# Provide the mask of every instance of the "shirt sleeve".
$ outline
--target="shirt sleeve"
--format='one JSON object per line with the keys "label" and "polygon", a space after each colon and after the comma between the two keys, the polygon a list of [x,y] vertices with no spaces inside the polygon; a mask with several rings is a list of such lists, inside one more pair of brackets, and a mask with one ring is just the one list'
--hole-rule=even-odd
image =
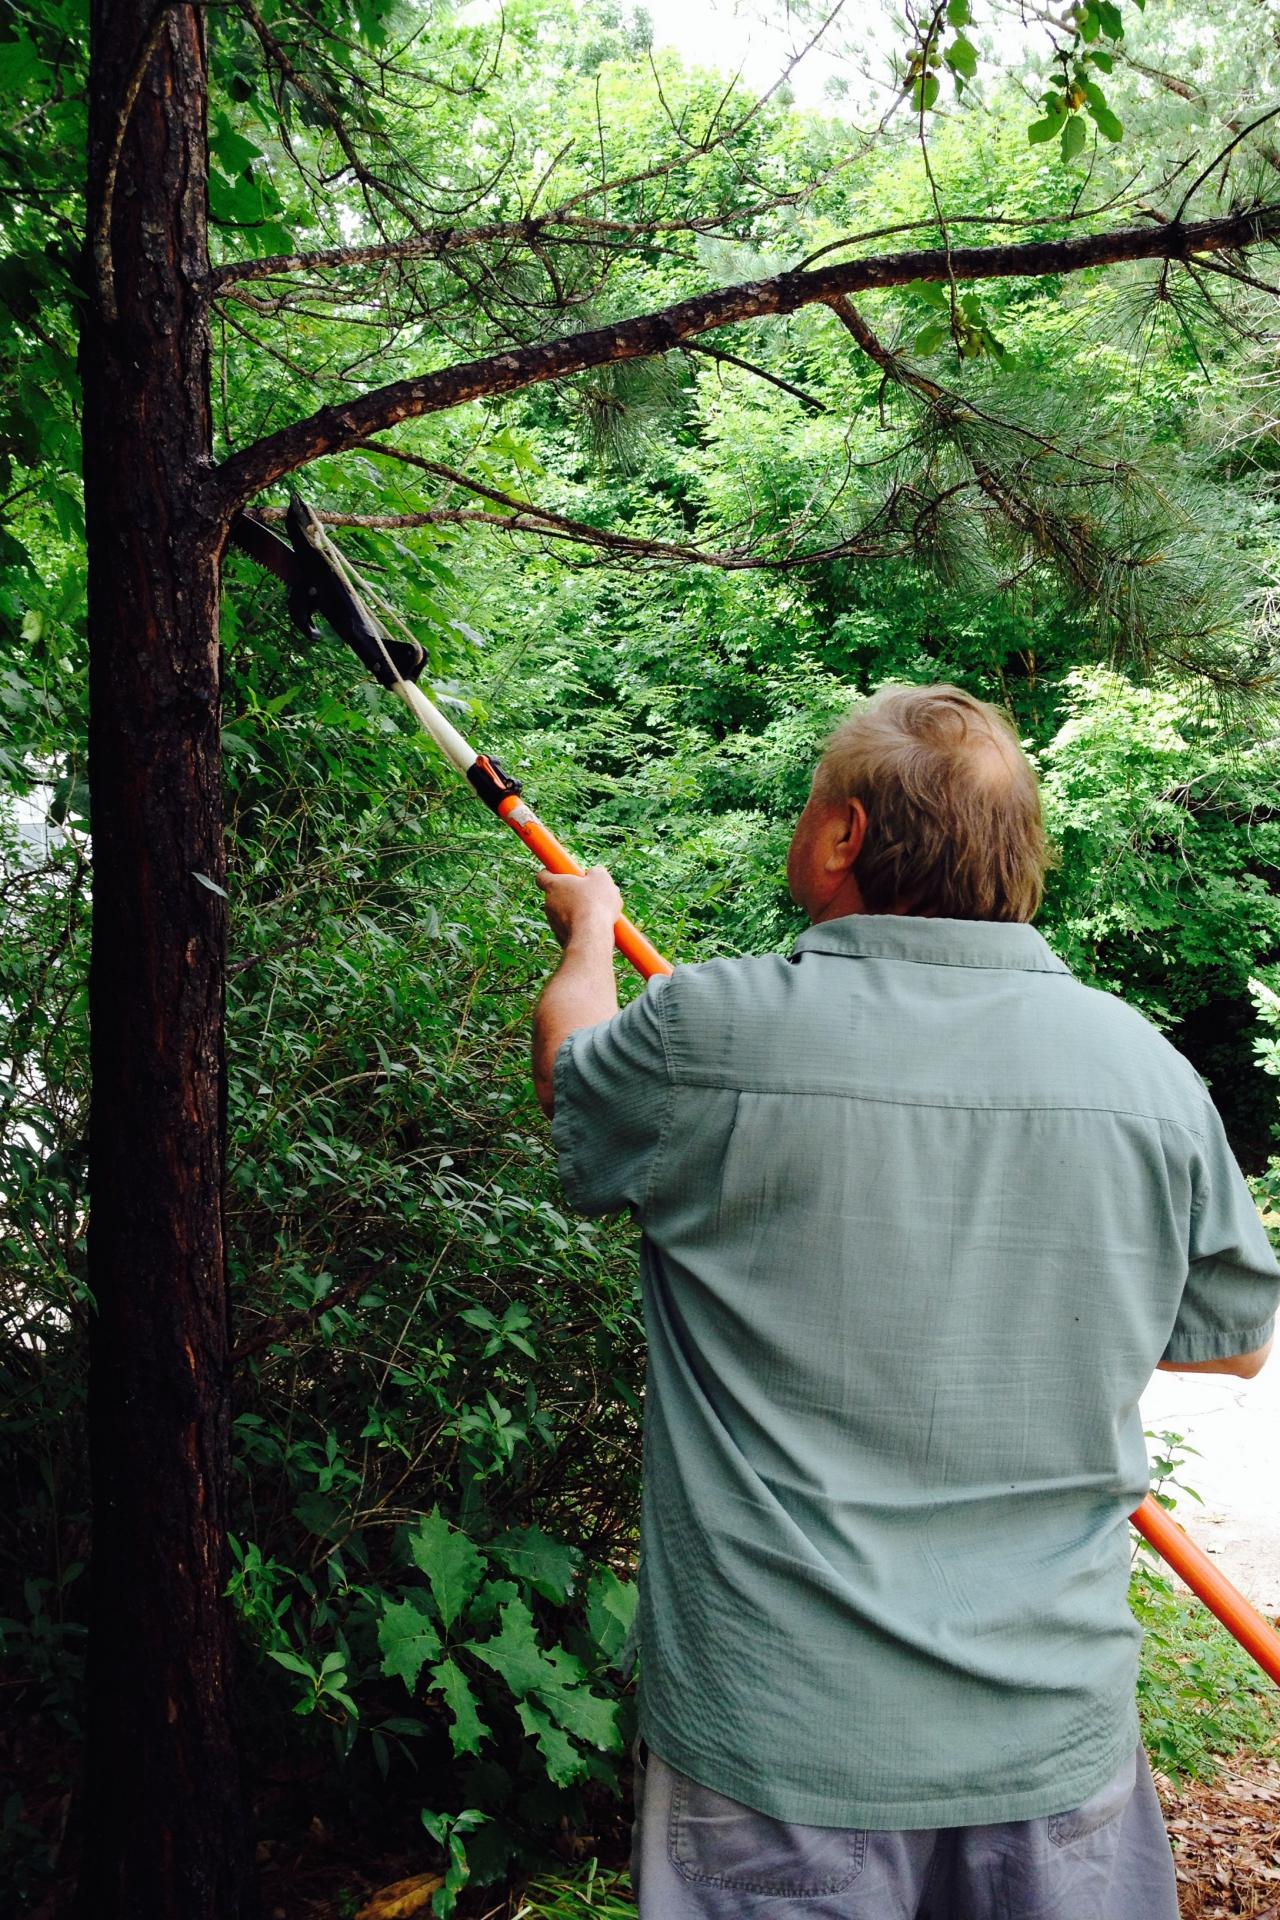
{"label": "shirt sleeve", "polygon": [[642,1209],[654,1175],[674,1097],[663,1029],[663,997],[669,986],[668,976],[658,976],[625,1008],[605,1022],[576,1031],[563,1042],[554,1061],[552,1134],[562,1186],[572,1206],[582,1213],[595,1215]]}
{"label": "shirt sleeve", "polygon": [[1226,1358],[1256,1350],[1270,1339],[1280,1296],[1280,1271],[1248,1186],[1230,1148],[1216,1110],[1206,1098],[1206,1124],[1202,1148],[1194,1170],[1189,1272],[1175,1324],[1163,1358],[1173,1364]]}

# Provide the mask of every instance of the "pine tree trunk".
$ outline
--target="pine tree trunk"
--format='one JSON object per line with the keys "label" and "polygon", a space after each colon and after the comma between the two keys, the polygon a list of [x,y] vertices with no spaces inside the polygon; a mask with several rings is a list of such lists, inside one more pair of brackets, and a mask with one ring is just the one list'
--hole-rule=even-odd
{"label": "pine tree trunk", "polygon": [[206,49],[201,11],[144,0],[92,0],[89,163],[90,291],[83,339],[85,488],[89,554],[90,765],[93,860],[91,1199],[88,1272],[95,1303],[90,1350],[90,1435],[94,1520],[81,1912],[98,1920],[242,1920],[252,1912],[252,1877],[230,1712],[226,1532],[230,1473],[229,1339],[222,1214],[224,1090],[223,1007],[225,920],[217,623],[220,532],[202,505],[210,454],[206,199]]}

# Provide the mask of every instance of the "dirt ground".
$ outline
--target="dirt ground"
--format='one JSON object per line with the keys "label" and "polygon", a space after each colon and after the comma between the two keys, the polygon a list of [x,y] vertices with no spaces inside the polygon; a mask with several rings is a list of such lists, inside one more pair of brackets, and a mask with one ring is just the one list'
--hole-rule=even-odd
{"label": "dirt ground", "polygon": [[1182,1920],[1280,1920],[1280,1762],[1247,1760],[1225,1767],[1212,1786],[1189,1784],[1179,1792],[1158,1777],[1157,1783],[1174,1852]]}

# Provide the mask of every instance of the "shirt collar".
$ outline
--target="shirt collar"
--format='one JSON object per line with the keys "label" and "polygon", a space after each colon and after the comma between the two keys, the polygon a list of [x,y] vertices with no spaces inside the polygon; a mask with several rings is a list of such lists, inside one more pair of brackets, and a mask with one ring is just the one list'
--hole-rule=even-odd
{"label": "shirt collar", "polygon": [[811,952],[850,958],[888,959],[919,964],[1069,974],[1067,966],[1053,953],[1041,935],[1029,924],[898,915],[863,914],[844,916],[810,927],[796,940],[792,959]]}

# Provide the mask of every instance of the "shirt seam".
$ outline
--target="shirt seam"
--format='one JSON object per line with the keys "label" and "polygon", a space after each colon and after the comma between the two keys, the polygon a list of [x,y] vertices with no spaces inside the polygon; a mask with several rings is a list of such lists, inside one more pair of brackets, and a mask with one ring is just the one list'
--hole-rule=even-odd
{"label": "shirt seam", "polygon": [[978,1103],[914,1100],[892,1095],[791,1084],[785,1085],[746,1083],[735,1080],[684,1074],[671,1080],[672,1090],[699,1088],[745,1093],[773,1094],[785,1098],[795,1095],[950,1112],[1089,1113],[1148,1120],[1161,1125],[1174,1126],[1200,1140],[1206,1138],[1201,1130],[1187,1122],[1146,1110],[1056,1102],[1032,1103]]}
{"label": "shirt seam", "polygon": [[802,958],[807,954],[819,954],[840,959],[863,960],[885,960],[895,964],[944,967],[962,970],[993,971],[1007,971],[1064,978],[1078,984],[1066,965],[1029,965],[997,960],[965,960],[935,957],[925,957],[888,952],[851,951],[818,945],[805,945],[793,949],[792,959]]}
{"label": "shirt seam", "polygon": [[659,1036],[662,1047],[667,1086],[663,1117],[647,1178],[637,1210],[638,1217],[648,1212],[672,1128],[676,1107],[676,1081],[666,1025],[667,1001],[669,993],[655,997],[655,1011]]}
{"label": "shirt seam", "polygon": [[554,1104],[550,1122],[553,1146],[557,1154],[559,1179],[566,1192],[572,1196],[574,1190],[587,1193],[586,1205],[590,1204],[589,1184],[583,1177],[580,1162],[580,1139],[576,1103],[569,1094],[568,1081],[571,1068],[576,1064],[573,1058],[573,1034],[568,1034],[559,1046],[551,1064]]}

